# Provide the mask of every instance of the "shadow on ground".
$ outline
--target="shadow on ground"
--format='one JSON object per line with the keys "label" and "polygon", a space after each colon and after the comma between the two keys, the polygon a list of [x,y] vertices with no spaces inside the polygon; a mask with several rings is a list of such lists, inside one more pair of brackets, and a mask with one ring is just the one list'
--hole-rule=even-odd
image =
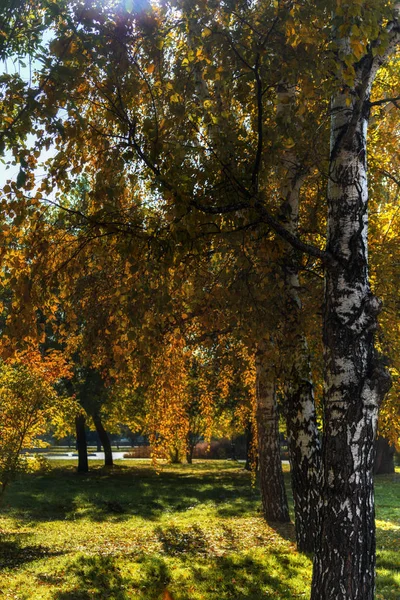
{"label": "shadow on ground", "polygon": [[126,587],[131,585],[129,579],[123,577],[118,566],[113,558],[106,556],[98,557],[82,557],[73,563],[70,567],[70,571],[75,577],[76,581],[76,585],[67,591],[61,591],[56,593],[53,600],[84,600],[95,599],[125,600],[129,598],[127,594]]}
{"label": "shadow on ground", "polygon": [[[77,474],[73,468],[54,469],[51,473],[40,475],[26,475],[13,484],[10,505],[5,511],[18,520],[33,521],[44,521],[86,518],[98,522],[113,519],[117,521],[123,521],[134,515],[150,520],[156,520],[165,512],[179,512],[193,509],[198,505],[210,504],[221,517],[233,517],[237,515],[253,514],[259,509],[260,503],[258,490],[251,486],[249,473],[240,468],[194,473],[190,474],[181,467],[179,471],[170,470],[157,473],[152,468],[128,467],[119,466],[111,471],[100,468],[94,468],[87,474]],[[62,474],[63,488],[60,491],[60,474]]]}
{"label": "shadow on ground", "polygon": [[12,569],[17,568],[25,564],[41,559],[64,554],[60,551],[55,551],[43,545],[30,545],[25,543],[27,536],[22,534],[14,534],[0,540],[0,572],[6,569]]}
{"label": "shadow on ground", "polygon": [[[123,568],[113,557],[82,557],[70,566],[77,582],[70,590],[58,592],[53,596],[53,600],[88,600],[92,598],[99,600],[127,600],[133,598],[140,600],[160,600],[166,597],[166,589],[178,600],[191,600],[194,595],[212,600],[258,600],[262,597],[272,597],[284,599],[295,598],[286,579],[279,578],[268,572],[265,565],[261,562],[249,557],[219,557],[214,560],[192,565],[190,560],[181,562],[184,568],[191,571],[189,578],[180,571],[171,568],[166,560],[158,555],[144,556],[137,558],[135,575],[123,575]],[[287,557],[285,567],[288,578],[296,575],[296,569],[291,567]],[[285,556],[277,554],[276,561],[285,561]]]}

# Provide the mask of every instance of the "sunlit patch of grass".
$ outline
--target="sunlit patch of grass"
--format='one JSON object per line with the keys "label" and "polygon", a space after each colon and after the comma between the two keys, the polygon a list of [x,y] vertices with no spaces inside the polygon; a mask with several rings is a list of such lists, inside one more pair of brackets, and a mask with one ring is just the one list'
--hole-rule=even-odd
{"label": "sunlit patch of grass", "polygon": [[[311,560],[295,551],[293,524],[270,527],[262,518],[257,488],[252,487],[249,474],[232,461],[198,461],[193,465],[161,466],[156,473],[149,461],[122,461],[113,471],[102,469],[100,462],[92,461],[89,474],[78,475],[73,464],[54,460],[52,472],[42,475],[25,475],[11,487],[3,505],[0,520],[0,597],[11,600],[102,600],[160,600],[167,588],[177,600],[257,600],[270,597],[285,600],[308,597],[311,577]],[[395,600],[399,563],[396,551],[398,540],[398,509],[393,488],[398,482],[385,475],[386,479],[377,478],[379,600]]]}
{"label": "sunlit patch of grass", "polygon": [[377,518],[376,522],[377,530],[377,569],[378,577],[377,594],[376,596],[377,600],[399,600],[400,596],[400,561],[399,557],[400,539],[400,468],[397,466],[395,474],[377,476],[375,485],[376,493],[376,504]]}

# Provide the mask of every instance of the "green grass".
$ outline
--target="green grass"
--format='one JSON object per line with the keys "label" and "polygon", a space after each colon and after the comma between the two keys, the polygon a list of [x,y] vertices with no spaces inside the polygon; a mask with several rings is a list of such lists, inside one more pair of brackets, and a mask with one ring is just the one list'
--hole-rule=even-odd
{"label": "green grass", "polygon": [[[178,600],[244,600],[308,598],[311,576],[311,560],[295,551],[293,525],[270,528],[261,517],[259,492],[251,487],[248,473],[234,463],[221,461],[198,462],[193,465],[165,466],[157,474],[147,462],[121,461],[113,471],[104,470],[97,461],[92,461],[90,474],[78,475],[74,466],[64,461],[52,461],[52,472],[41,475],[25,475],[13,484],[3,502],[0,520],[0,597],[5,599],[84,600],[94,599],[127,600],[161,600],[166,589]],[[400,474],[377,477],[378,573],[378,599],[398,600],[400,585],[398,549],[399,545],[399,504]]]}
{"label": "green grass", "polygon": [[400,468],[396,466],[396,474],[392,475],[385,475],[377,476],[375,482],[376,510],[377,542],[377,556],[378,578],[377,600],[400,600]]}

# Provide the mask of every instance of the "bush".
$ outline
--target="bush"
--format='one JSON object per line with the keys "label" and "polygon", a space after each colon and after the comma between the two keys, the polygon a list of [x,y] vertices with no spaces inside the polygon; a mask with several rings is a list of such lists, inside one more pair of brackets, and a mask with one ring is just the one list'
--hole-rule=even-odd
{"label": "bush", "polygon": [[38,454],[28,458],[26,471],[34,473],[47,473],[51,471],[51,465],[49,460],[43,455]]}
{"label": "bush", "polygon": [[[15,359],[13,363],[0,363],[0,477],[0,496],[19,471],[26,470],[28,462],[20,453],[23,448],[32,444],[34,440],[46,430],[48,421],[55,406],[57,397],[50,379],[46,377],[46,373]],[[41,468],[45,468],[42,463]]]}

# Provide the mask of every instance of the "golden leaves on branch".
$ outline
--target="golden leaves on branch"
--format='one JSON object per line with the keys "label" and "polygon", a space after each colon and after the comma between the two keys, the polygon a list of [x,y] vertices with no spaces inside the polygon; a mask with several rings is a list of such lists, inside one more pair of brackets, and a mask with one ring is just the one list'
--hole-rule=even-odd
{"label": "golden leaves on branch", "polygon": [[20,353],[15,353],[13,357],[4,362],[0,362],[0,482],[3,491],[19,469],[23,468],[24,462],[20,454],[21,449],[30,446],[38,441],[38,437],[46,431],[50,419],[59,412],[57,406],[59,399],[54,389],[53,384],[56,380],[70,374],[61,355],[50,355],[43,357],[37,350],[31,349]]}

